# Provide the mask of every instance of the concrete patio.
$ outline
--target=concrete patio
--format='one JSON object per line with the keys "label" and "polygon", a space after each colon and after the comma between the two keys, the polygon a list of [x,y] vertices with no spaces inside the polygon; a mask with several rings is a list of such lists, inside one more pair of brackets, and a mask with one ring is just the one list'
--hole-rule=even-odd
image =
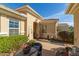
{"label": "concrete patio", "polygon": [[[62,42],[55,41],[51,42],[45,39],[38,39],[40,40],[36,40],[36,41],[41,43],[43,47],[42,54],[42,56],[56,56],[56,51],[58,51],[59,49],[59,51],[63,49],[65,46],[66,45]],[[68,44],[69,47],[72,47],[74,45]]]}
{"label": "concrete patio", "polygon": [[54,42],[52,43],[47,40],[43,39],[43,40],[36,41],[41,43],[43,47],[42,56],[55,56],[55,53],[58,48],[64,48],[64,44],[62,43],[56,42],[58,43]]}

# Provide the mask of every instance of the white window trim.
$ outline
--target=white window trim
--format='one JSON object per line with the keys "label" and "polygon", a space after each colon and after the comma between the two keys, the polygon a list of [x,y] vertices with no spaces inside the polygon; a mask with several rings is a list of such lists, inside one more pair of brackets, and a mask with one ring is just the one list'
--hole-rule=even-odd
{"label": "white window trim", "polygon": [[11,29],[20,29],[18,28],[8,28]]}
{"label": "white window trim", "polygon": [[[9,18],[9,22],[10,20],[14,22],[18,21],[19,23],[19,27],[17,28],[20,28],[20,21],[18,19],[16,20],[12,18]],[[10,27],[9,28],[10,30]],[[15,29],[16,29],[16,28],[15,27]]]}
{"label": "white window trim", "polygon": [[[9,29],[18,29],[19,31],[19,35],[20,33],[20,21],[17,19],[13,18],[9,18],[8,23],[8,36],[9,34]],[[19,27],[17,28],[11,28],[9,27],[9,23],[10,19],[12,21],[16,21],[14,22],[19,21]]]}

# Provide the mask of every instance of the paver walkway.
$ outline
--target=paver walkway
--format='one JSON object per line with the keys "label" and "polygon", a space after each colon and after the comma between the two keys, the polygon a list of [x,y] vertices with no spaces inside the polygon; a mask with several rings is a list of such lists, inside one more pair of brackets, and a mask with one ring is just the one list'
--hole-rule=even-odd
{"label": "paver walkway", "polygon": [[43,40],[45,39],[37,41],[38,42],[40,42],[42,44],[43,48],[42,55],[45,56],[55,56],[56,49],[60,48],[64,48],[64,44],[59,42],[54,42],[52,43],[47,40]]}

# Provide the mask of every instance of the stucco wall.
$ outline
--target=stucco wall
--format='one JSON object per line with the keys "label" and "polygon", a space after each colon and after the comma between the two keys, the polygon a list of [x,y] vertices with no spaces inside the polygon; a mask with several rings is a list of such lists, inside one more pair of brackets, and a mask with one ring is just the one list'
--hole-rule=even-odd
{"label": "stucco wall", "polygon": [[9,35],[8,25],[9,27],[8,23],[9,19],[5,16],[2,15],[1,18],[0,22],[1,20],[1,33],[4,35]]}
{"label": "stucco wall", "polygon": [[0,33],[1,31],[1,14],[0,16]]}
{"label": "stucco wall", "polygon": [[[0,21],[0,26],[1,30],[0,28],[0,34],[3,35],[9,35],[9,21],[11,17],[6,17],[8,16],[1,15],[0,18],[1,16]],[[19,26],[20,26],[19,30],[19,34],[24,35],[25,31],[24,22],[26,21],[22,21],[19,19],[18,18],[17,20],[20,20],[18,21],[20,22]],[[16,19],[16,18],[12,18],[15,19],[16,20]]]}
{"label": "stucco wall", "polygon": [[50,38],[56,37],[56,33],[57,29],[56,28],[56,23],[58,22],[51,21],[53,22],[48,21],[48,22],[45,21],[41,23],[43,26],[46,26],[46,33],[42,33],[43,35],[43,37],[47,38],[48,34]]}
{"label": "stucco wall", "polygon": [[63,31],[68,31],[69,27],[68,25],[64,24],[58,24],[58,30],[57,28],[58,32]]}
{"label": "stucco wall", "polygon": [[54,35],[55,31],[55,23],[49,23],[51,24],[47,24],[47,28],[48,26],[47,31],[49,33],[53,33]]}
{"label": "stucco wall", "polygon": [[25,32],[24,21],[20,21],[20,34],[23,35],[24,35]]}
{"label": "stucco wall", "polygon": [[34,23],[37,19],[37,18],[28,13],[27,14],[27,37],[28,35],[29,39],[33,39],[33,21]]}

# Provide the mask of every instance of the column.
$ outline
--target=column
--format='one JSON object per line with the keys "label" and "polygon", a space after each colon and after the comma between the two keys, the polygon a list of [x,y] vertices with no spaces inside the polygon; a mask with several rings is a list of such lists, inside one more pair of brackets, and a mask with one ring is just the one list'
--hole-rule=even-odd
{"label": "column", "polygon": [[58,26],[58,21],[55,25],[55,35],[57,39],[57,35],[58,31],[57,32]]}
{"label": "column", "polygon": [[39,36],[39,23],[37,23],[37,27],[36,31],[37,39]]}
{"label": "column", "polygon": [[79,14],[75,14],[74,17],[74,45],[78,47],[79,47]]}

